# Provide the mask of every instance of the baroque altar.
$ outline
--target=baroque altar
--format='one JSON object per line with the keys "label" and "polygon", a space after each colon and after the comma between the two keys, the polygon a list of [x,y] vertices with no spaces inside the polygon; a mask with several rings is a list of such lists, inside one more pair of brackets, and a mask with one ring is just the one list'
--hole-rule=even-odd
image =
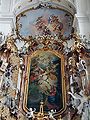
{"label": "baroque altar", "polygon": [[90,75],[89,77],[90,71],[89,72],[90,64],[90,51],[82,41],[79,35],[77,35],[76,30],[74,24],[74,16],[76,12],[75,8],[72,3],[67,0],[47,0],[37,1],[32,0],[27,2],[23,1],[22,3],[17,4],[14,10],[16,17],[15,30],[13,34],[7,37],[4,43],[0,45],[0,114],[1,120],[68,120],[84,120],[82,119],[88,120],[90,117],[89,115],[90,111]]}

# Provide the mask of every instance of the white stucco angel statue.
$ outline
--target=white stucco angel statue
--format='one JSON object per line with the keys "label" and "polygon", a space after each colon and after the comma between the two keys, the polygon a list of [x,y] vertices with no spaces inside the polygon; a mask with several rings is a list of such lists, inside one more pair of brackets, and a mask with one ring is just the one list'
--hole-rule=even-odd
{"label": "white stucco angel statue", "polygon": [[80,93],[81,94],[78,94],[74,93],[74,94],[70,92],[67,93],[72,96],[75,100],[80,100],[80,104],[77,106],[78,114],[82,114],[82,120],[89,120],[88,116],[89,118],[90,106],[89,108],[90,104],[90,100],[89,96],[88,96],[84,93],[85,92],[81,90]]}
{"label": "white stucco angel statue", "polygon": [[55,113],[56,113],[56,109],[54,112],[53,108],[52,110],[48,112],[49,116],[50,119],[55,120],[56,120],[53,115]]}
{"label": "white stucco angel statue", "polygon": [[29,112],[27,112],[26,117],[30,119],[31,119],[35,118],[34,113],[36,110],[36,108],[34,108],[34,110],[31,108],[29,108]]}

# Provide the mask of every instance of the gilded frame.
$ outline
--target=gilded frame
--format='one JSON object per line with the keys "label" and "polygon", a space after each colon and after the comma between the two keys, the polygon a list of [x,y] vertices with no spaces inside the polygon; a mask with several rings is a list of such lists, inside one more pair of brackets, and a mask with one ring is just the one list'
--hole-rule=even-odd
{"label": "gilded frame", "polygon": [[[66,109],[66,93],[65,78],[65,62],[64,55],[53,50],[41,49],[43,50],[38,50],[33,53],[32,55],[28,55],[26,59],[27,59],[26,72],[26,77],[24,87],[24,100],[23,105],[23,109],[26,113],[29,109],[25,106],[27,106],[27,102],[28,90],[29,81],[30,69],[31,59],[39,54],[43,51],[43,52],[46,51],[51,53],[55,55],[61,59],[61,69],[62,79],[61,77],[62,83],[62,88],[63,102],[63,107],[60,111],[55,113],[55,115],[56,117],[63,113]],[[45,114],[47,115],[46,112]],[[37,113],[36,114],[37,116]]]}

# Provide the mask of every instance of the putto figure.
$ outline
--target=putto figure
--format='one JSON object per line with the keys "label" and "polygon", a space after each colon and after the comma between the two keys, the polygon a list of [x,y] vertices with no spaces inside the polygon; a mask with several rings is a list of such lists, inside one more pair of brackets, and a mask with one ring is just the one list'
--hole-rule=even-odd
{"label": "putto figure", "polygon": [[55,120],[56,120],[53,115],[55,113],[56,113],[56,109],[54,112],[53,108],[52,110],[48,112],[49,116],[50,119]]}
{"label": "putto figure", "polygon": [[34,108],[34,110],[31,108],[29,108],[29,112],[27,112],[26,117],[30,120],[34,119],[35,118],[34,113],[36,110],[36,108]]}

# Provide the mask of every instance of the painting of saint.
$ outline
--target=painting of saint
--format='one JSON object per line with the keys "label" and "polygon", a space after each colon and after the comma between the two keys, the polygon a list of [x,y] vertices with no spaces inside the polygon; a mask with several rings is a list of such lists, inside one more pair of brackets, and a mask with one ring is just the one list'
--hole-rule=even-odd
{"label": "painting of saint", "polygon": [[57,112],[61,110],[63,107],[63,98],[62,81],[61,64],[61,58],[53,53],[49,51],[42,51],[38,54],[37,54],[31,58],[30,63],[29,80],[28,85],[27,100],[26,105],[28,109],[31,108],[36,108],[37,113],[39,110],[40,102],[43,101],[44,103],[44,111],[47,112],[51,110],[52,109],[57,111]]}

